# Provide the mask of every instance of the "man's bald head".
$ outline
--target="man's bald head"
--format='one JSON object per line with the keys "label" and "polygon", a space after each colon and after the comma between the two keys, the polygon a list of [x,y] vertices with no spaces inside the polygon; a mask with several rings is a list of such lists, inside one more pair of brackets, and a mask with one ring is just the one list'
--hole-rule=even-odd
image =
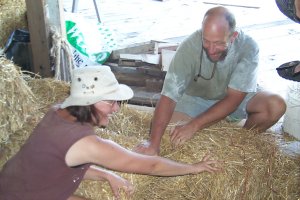
{"label": "man's bald head", "polygon": [[205,26],[210,25],[208,26],[215,25],[221,28],[227,29],[228,32],[232,34],[235,31],[236,27],[236,21],[234,16],[227,8],[220,6],[209,9],[206,13],[205,13],[203,21],[202,26]]}
{"label": "man's bald head", "polygon": [[237,36],[239,32],[235,31],[236,25],[235,18],[233,14],[227,9],[223,7],[219,6],[220,7],[215,7],[207,11],[204,17],[202,24],[202,45],[208,57],[211,61],[216,62],[224,59],[228,52],[231,45]]}

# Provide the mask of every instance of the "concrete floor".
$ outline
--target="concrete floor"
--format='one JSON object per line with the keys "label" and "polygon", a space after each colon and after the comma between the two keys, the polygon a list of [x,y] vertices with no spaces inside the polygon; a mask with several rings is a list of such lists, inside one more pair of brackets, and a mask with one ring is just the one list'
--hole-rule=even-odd
{"label": "concrete floor", "polygon": [[[237,21],[237,26],[253,37],[259,45],[260,49],[260,58],[259,85],[264,88],[270,91],[280,95],[287,99],[287,95],[289,92],[289,87],[296,83],[280,78],[277,74],[275,68],[283,63],[300,59],[300,24],[297,24],[283,15],[276,6],[275,0],[190,0],[169,0],[165,1],[151,0],[97,0],[100,16],[102,23],[113,31],[119,48],[128,46],[137,43],[146,42],[151,40],[180,42],[188,35],[200,27],[202,18],[206,10],[219,4],[229,8],[235,14]],[[93,1],[88,0],[78,2],[78,14],[93,23],[97,23],[96,13],[94,9]],[[283,142],[283,146],[286,151],[300,153],[300,142],[292,140],[288,142]],[[272,128],[273,132],[282,133],[282,127],[283,119]],[[70,12],[72,5],[72,0],[64,0],[63,3],[66,10]]]}

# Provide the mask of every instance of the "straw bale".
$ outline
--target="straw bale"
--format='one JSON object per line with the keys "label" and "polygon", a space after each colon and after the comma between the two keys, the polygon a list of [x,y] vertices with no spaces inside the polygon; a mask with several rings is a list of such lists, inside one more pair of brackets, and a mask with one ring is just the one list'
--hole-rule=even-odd
{"label": "straw bale", "polygon": [[[9,60],[0,60],[2,64],[0,67],[0,81],[1,85],[0,92],[1,95],[0,100],[0,107],[2,111],[2,106],[5,106],[6,111],[8,108],[10,112],[2,112],[0,113],[1,117],[4,121],[1,121],[1,126],[4,130],[0,129],[2,139],[5,135],[5,142],[0,142],[0,169],[6,161],[16,153],[30,135],[33,129],[51,105],[62,100],[68,95],[69,87],[68,83],[50,78],[41,79],[38,76],[32,77],[25,76],[20,69],[20,68],[14,65]],[[9,108],[4,102],[13,102]],[[9,119],[6,126],[2,124],[6,119]],[[13,128],[7,126],[10,124],[14,125]],[[14,124],[18,122],[18,125]],[[7,129],[13,129],[11,130],[5,130]]]}
{"label": "straw bale", "polygon": [[0,31],[1,29],[0,36],[0,47],[4,47],[5,44],[9,36],[14,30],[19,29],[27,29],[26,11],[26,7],[25,0],[1,0],[0,3]]}
{"label": "straw bale", "polygon": [[[254,199],[299,199],[300,161],[299,157],[293,157],[282,152],[278,145],[279,137],[270,133],[258,134],[253,130],[246,130],[224,121],[218,123],[204,130],[198,132],[195,137],[179,148],[173,148],[170,144],[168,132],[167,131],[162,140],[161,155],[167,158],[183,162],[192,163],[202,159],[205,154],[209,152],[214,158],[222,161],[223,171],[216,174],[203,173],[196,175],[190,175],[174,177],[156,177],[144,175],[132,174],[117,172],[118,174],[127,179],[135,186],[135,192],[130,199],[123,194],[121,199],[145,200],[152,199],[178,200],[186,199],[190,200],[199,199],[226,199]],[[112,117],[111,122],[106,129],[97,128],[96,132],[100,137],[112,140],[129,149],[133,149],[136,145],[149,137],[149,127],[152,115],[153,114],[129,108],[125,103],[121,110]],[[39,106],[42,110],[67,95],[68,86],[66,83],[49,79],[39,79],[28,81],[38,101]],[[91,199],[98,200],[113,199],[112,193],[107,182],[83,181],[76,193]],[[14,134],[11,138],[11,142],[6,145],[0,165],[1,167],[5,161],[16,152],[31,132],[37,121],[35,117],[34,120],[30,121]]]}
{"label": "straw bale", "polygon": [[4,58],[5,57],[0,57],[0,111],[0,147],[8,141],[10,135],[11,135],[16,131],[22,128],[23,125],[31,114],[31,113],[36,111],[35,103],[35,99],[33,94],[25,81],[22,76],[23,75],[19,67],[15,65],[10,61]]}
{"label": "straw bale", "polygon": [[69,83],[62,81],[56,80],[52,78],[33,78],[28,80],[28,84],[37,99],[39,108],[40,110],[41,111],[45,113],[49,108],[49,106],[53,105],[55,103],[63,101],[68,95],[70,87]]}
{"label": "straw bale", "polygon": [[[215,174],[203,173],[202,174],[173,177],[154,177],[143,175],[118,173],[132,182],[135,186],[135,192],[131,199],[164,199],[168,200],[195,199],[229,199],[296,199],[300,198],[299,188],[300,184],[300,172],[299,168],[300,161],[299,157],[293,157],[283,154],[278,145],[278,138],[270,133],[258,134],[253,130],[246,130],[224,121],[219,123],[197,133],[195,137],[179,148],[175,149],[170,145],[168,134],[165,134],[162,141],[161,155],[174,160],[190,163],[196,162],[209,152],[216,159],[223,161],[223,172]],[[133,149],[135,145],[139,143],[148,136],[151,114],[131,109],[125,106],[120,113],[113,117],[112,122],[106,130],[97,130],[97,134],[104,138],[110,139],[129,149]],[[112,194],[108,185],[91,181],[84,181],[76,192],[92,199],[112,199]],[[127,199],[124,195],[123,199]]]}
{"label": "straw bale", "polygon": [[39,112],[37,112],[33,114],[33,116],[29,118],[22,128],[16,131],[11,135],[10,136],[8,141],[4,144],[0,150],[0,171],[7,160],[8,160],[19,151],[20,147],[23,145],[26,140],[30,135],[33,129],[37,124],[43,115],[43,113]]}

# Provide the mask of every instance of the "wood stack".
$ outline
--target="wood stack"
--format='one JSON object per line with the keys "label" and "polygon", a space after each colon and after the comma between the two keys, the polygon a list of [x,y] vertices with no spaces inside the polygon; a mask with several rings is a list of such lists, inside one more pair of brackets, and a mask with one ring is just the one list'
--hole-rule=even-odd
{"label": "wood stack", "polygon": [[135,94],[133,99],[131,99],[129,103],[150,106],[154,106],[159,98],[165,76],[172,58],[176,51],[178,45],[177,43],[173,43],[154,41],[149,42],[136,44],[122,49],[114,50],[108,60],[105,64],[111,67],[112,70],[116,76],[117,80],[121,83],[126,84],[133,89]]}

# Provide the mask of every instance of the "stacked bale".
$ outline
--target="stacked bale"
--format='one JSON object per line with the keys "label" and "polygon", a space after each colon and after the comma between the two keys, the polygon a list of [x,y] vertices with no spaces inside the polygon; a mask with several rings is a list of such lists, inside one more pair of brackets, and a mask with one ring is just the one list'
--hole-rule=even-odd
{"label": "stacked bale", "polygon": [[34,95],[31,90],[28,86],[27,82],[23,79],[23,75],[19,67],[15,65],[10,61],[0,56],[0,111],[0,149],[3,144],[7,143],[10,136],[15,132],[21,129],[28,118],[32,113],[36,112],[36,105]]}
{"label": "stacked bale", "polygon": [[1,29],[0,36],[0,47],[3,48],[9,36],[14,30],[19,29],[27,29],[26,11],[26,7],[25,0],[1,0],[0,3],[0,31]]}
{"label": "stacked bale", "polygon": [[34,94],[38,102],[38,109],[44,113],[48,111],[49,107],[50,106],[55,103],[63,101],[68,95],[70,86],[69,83],[68,83],[50,78],[32,78],[28,80],[28,84]]}
{"label": "stacked bale", "polygon": [[32,130],[43,116],[44,114],[53,103],[63,99],[68,95],[69,87],[68,83],[63,82],[52,79],[44,79],[40,78],[36,75],[32,74],[34,77],[28,75],[22,72],[20,67],[3,57],[0,57],[0,133],[0,168],[2,168],[3,164],[13,155],[18,151],[20,147],[32,132]]}
{"label": "stacked bale", "polygon": [[[278,144],[281,138],[270,133],[259,134],[253,130],[246,130],[224,121],[214,125],[197,133],[194,138],[179,148],[175,149],[171,146],[168,133],[164,135],[161,148],[161,155],[174,160],[190,163],[200,161],[203,156],[208,153],[212,154],[214,158],[222,161],[223,171],[216,174],[201,173],[203,174],[173,177],[154,177],[134,174],[118,173],[122,176],[125,177],[135,185],[135,192],[131,199],[137,200],[144,199],[165,199],[180,200],[184,199],[193,200],[213,199],[217,200],[222,199],[228,200],[237,199],[300,199],[300,158],[294,155],[287,155],[282,153]],[[98,129],[97,133],[100,137],[110,139],[129,149],[133,149],[135,145],[143,141],[143,139],[149,138],[149,126],[152,115],[151,114],[131,109],[125,106],[113,119],[107,130]],[[84,195],[92,199],[112,199],[112,194],[107,183],[100,183],[92,181],[84,181],[78,190],[78,194]],[[122,199],[128,199],[125,195]]]}
{"label": "stacked bale", "polygon": [[[223,171],[217,174],[201,173],[203,174],[172,177],[153,177],[145,175],[118,173],[132,182],[135,187],[135,192],[131,198],[127,197],[123,194],[121,199],[130,199],[137,200],[146,199],[187,200],[200,199],[231,199],[299,199],[300,177],[300,157],[283,154],[278,144],[283,138],[279,135],[274,135],[270,133],[259,134],[252,130],[245,130],[223,121],[197,133],[194,138],[179,148],[173,148],[170,143],[168,133],[164,135],[161,148],[161,155],[174,160],[191,163],[198,161],[208,152],[212,154],[214,158],[222,161]],[[49,106],[56,102],[60,101],[68,95],[69,85],[63,82],[50,79],[31,79],[25,81],[21,72],[9,62],[2,60],[0,77],[1,91],[1,134],[4,126],[10,133],[8,142],[2,143],[3,148],[0,167],[2,167],[5,161],[15,153],[29,136],[32,130]],[[96,132],[100,137],[110,139],[129,149],[133,149],[136,145],[149,137],[149,126],[152,114],[133,109],[125,104],[119,113],[114,116],[106,130],[96,128]],[[92,181],[83,181],[76,193],[91,199],[112,199],[112,193],[108,184]],[[28,108],[37,105],[33,112]],[[15,121],[22,122],[12,126]],[[27,81],[31,88],[27,87]],[[6,108],[5,114],[2,112]]]}

